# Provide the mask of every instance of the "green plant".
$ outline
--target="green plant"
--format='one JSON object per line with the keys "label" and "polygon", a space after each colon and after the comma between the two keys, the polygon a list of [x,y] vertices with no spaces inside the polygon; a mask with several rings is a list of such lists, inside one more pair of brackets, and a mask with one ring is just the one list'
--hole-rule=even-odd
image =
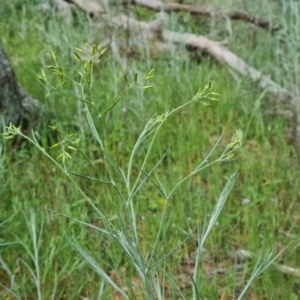
{"label": "green plant", "polygon": [[[41,224],[40,233],[37,232],[37,227],[35,214],[33,210],[30,213],[30,220],[27,220],[27,227],[29,228],[31,237],[32,247],[25,244],[21,237],[16,237],[16,241],[12,243],[0,244],[2,246],[8,246],[12,244],[19,244],[31,258],[31,262],[28,262],[22,259],[22,257],[18,257],[17,260],[18,269],[13,271],[9,267],[0,255],[0,262],[2,267],[10,278],[11,283],[10,287],[6,287],[1,284],[0,285],[8,294],[12,296],[16,299],[22,299],[22,296],[18,289],[15,288],[17,284],[15,283],[15,279],[16,273],[18,273],[21,265],[24,267],[25,271],[31,279],[36,290],[37,299],[39,300],[43,299],[42,297],[41,282],[41,278],[39,256],[39,249],[42,235],[43,231],[43,223]],[[25,279],[23,288],[25,289]],[[21,274],[25,277],[26,275]]]}
{"label": "green plant", "polygon": [[[127,85],[123,91],[110,101],[100,105],[93,99],[93,91],[94,81],[93,72],[94,64],[103,58],[105,48],[99,54],[97,44],[92,48],[89,60],[83,61],[82,54],[90,54],[86,51],[76,47],[75,57],[78,62],[78,67],[69,71],[75,72],[79,77],[79,81],[74,80],[68,73],[69,68],[60,66],[54,53],[52,55],[55,65],[47,66],[58,78],[57,84],[53,85],[48,79],[46,73],[42,70],[41,74],[37,76],[47,90],[46,98],[53,90],[67,98],[82,102],[85,108],[86,116],[91,133],[99,148],[105,165],[104,172],[100,172],[85,153],[85,149],[80,149],[80,140],[77,135],[69,131],[65,131],[59,123],[48,126],[59,133],[61,140],[51,147],[60,149],[60,153],[56,159],[41,146],[34,132],[31,137],[24,135],[20,129],[10,124],[4,134],[8,140],[16,135],[23,137],[40,150],[72,182],[81,195],[91,206],[104,226],[99,227],[64,214],[62,215],[81,224],[97,230],[115,242],[122,250],[127,259],[140,279],[139,285],[119,270],[117,265],[111,265],[106,261],[100,266],[96,258],[91,255],[72,237],[68,239],[74,248],[99,275],[127,300],[139,295],[146,299],[164,299],[167,286],[171,285],[176,294],[185,299],[186,297],[177,284],[173,276],[169,273],[167,259],[189,239],[198,230],[198,244],[194,274],[191,275],[193,299],[200,299],[198,287],[200,283],[198,269],[205,241],[223,208],[237,177],[237,172],[231,176],[223,189],[209,220],[198,224],[176,247],[168,250],[166,231],[169,225],[170,210],[169,205],[172,201],[172,197],[185,182],[201,171],[217,163],[230,161],[236,158],[236,150],[241,146],[242,140],[241,131],[236,131],[231,141],[220,156],[216,159],[212,159],[212,155],[219,144],[223,135],[219,138],[212,149],[201,163],[195,166],[191,172],[180,180],[168,191],[165,186],[158,177],[156,172],[168,154],[168,150],[161,156],[155,164],[149,162],[149,156],[158,135],[163,126],[171,116],[191,105],[201,104],[206,107],[217,101],[216,95],[210,83],[190,100],[159,115],[155,115],[148,120],[138,137],[132,150],[129,154],[128,163],[125,169],[117,164],[108,146],[107,137],[105,129],[105,118],[129,90],[135,88],[148,89],[152,86],[146,83],[152,76],[153,70],[148,71],[140,78],[135,72],[131,79],[124,78]],[[150,250],[145,252],[141,250],[139,227],[137,222],[138,198],[147,184],[151,184],[161,195],[164,203],[160,222],[155,239]],[[116,213],[112,217],[96,205],[94,201],[80,186],[76,177],[98,182],[110,186],[114,191],[117,201],[115,201]],[[71,157],[71,152],[79,152],[90,166],[91,170],[96,176],[75,172],[68,169],[68,162]],[[257,271],[250,279],[240,297],[244,295],[252,282],[277,257],[272,250],[266,260],[260,259]],[[65,85],[71,83],[80,90],[80,96],[65,93],[63,89]],[[127,292],[123,285],[118,283],[109,276],[107,270],[116,268],[118,281],[127,283],[128,288]],[[39,268],[36,273],[34,278],[39,278]],[[35,254],[34,261],[38,260]]]}

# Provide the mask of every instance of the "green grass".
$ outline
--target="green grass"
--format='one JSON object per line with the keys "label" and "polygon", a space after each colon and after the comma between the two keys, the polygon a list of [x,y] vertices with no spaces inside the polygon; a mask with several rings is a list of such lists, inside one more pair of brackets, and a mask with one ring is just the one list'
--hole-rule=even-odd
{"label": "green grass", "polygon": [[[275,244],[278,252],[293,240],[294,244],[281,256],[281,263],[297,268],[299,260],[299,169],[293,148],[286,141],[287,119],[280,115],[270,115],[265,112],[274,106],[272,95],[263,94],[257,85],[244,79],[236,82],[225,68],[204,55],[199,64],[185,58],[161,54],[154,60],[146,60],[140,56],[131,59],[130,69],[141,74],[154,67],[153,90],[134,89],[129,91],[106,118],[107,126],[106,135],[111,154],[124,169],[127,164],[131,150],[147,119],[155,113],[160,114],[189,100],[211,80],[214,85],[214,90],[220,94],[218,105],[209,110],[196,104],[172,116],[158,136],[149,160],[153,165],[170,146],[169,153],[156,173],[168,190],[184,175],[188,174],[206,156],[225,128],[224,137],[214,156],[221,154],[236,129],[242,130],[245,139],[237,161],[218,164],[201,172],[185,183],[172,197],[169,208],[172,212],[165,235],[165,252],[176,246],[197,223],[201,225],[207,213],[211,214],[222,189],[231,174],[238,169],[239,176],[215,227],[205,243],[206,254],[201,262],[202,270],[212,270],[222,267],[232,268],[235,260],[230,258],[235,249],[247,249],[257,256],[265,242],[267,250]],[[42,299],[79,299],[85,297],[96,300],[102,281],[74,251],[67,237],[73,236],[83,248],[99,260],[106,262],[108,272],[114,264],[127,276],[137,278],[133,268],[127,262],[122,250],[112,246],[112,241],[92,229],[44,209],[48,208],[99,227],[104,225],[97,214],[56,167],[34,147],[20,139],[16,144],[5,143],[1,146],[0,191],[0,252],[4,268],[0,269],[1,297],[7,297],[5,286],[13,291],[12,299],[38,299],[39,288]],[[54,94],[44,101],[45,91],[34,75],[43,66],[51,63],[51,49],[55,52],[61,65],[71,65],[73,46],[81,46],[90,31],[85,16],[80,15],[79,20],[67,30],[54,12],[37,12],[37,7],[28,1],[22,6],[20,0],[1,5],[0,14],[6,16],[0,20],[1,43],[13,62],[19,80],[30,93],[48,106],[53,117],[33,128],[39,132],[41,145],[47,150],[58,139],[46,126],[55,120],[77,132],[82,140],[82,146],[99,170],[104,171],[102,156],[88,129],[83,105]],[[287,3],[274,3],[268,14],[263,14],[267,8],[263,7],[262,16],[278,21],[283,28],[274,37],[269,33],[238,21],[231,24],[233,35],[228,46],[250,64],[260,69],[286,87],[296,92],[297,72],[291,65],[299,62],[296,42],[288,38],[297,36],[297,30],[280,13]],[[146,252],[155,239],[162,211],[161,196],[151,184],[147,184],[138,198],[137,212],[141,249]],[[284,275],[271,266],[253,285],[247,299],[270,299],[274,292],[274,299],[298,299],[300,278]],[[254,268],[256,259],[252,259],[241,274],[230,273],[215,275],[209,278],[202,271],[199,291],[202,299],[231,299],[234,290],[238,296]],[[95,81],[94,100],[100,108],[124,88],[123,70],[108,54],[102,64],[95,67]],[[228,24],[223,20],[213,21],[209,19],[198,21],[184,14],[174,17],[174,29],[182,28],[221,41],[228,36]],[[77,178],[84,192],[110,217],[114,217],[120,204],[115,192],[108,186]],[[168,266],[170,273],[183,275],[185,266],[181,263],[185,259],[193,260],[192,254],[197,248],[197,234],[172,255]],[[80,159],[77,153],[68,163],[69,169],[84,174],[94,175],[85,161]],[[147,20],[153,18],[150,12],[141,10],[140,15]],[[112,288],[105,286],[106,299],[111,299]],[[258,2],[247,8],[251,12],[258,12]],[[55,159],[59,153],[55,148],[50,151]],[[66,85],[68,91],[74,91],[73,85]],[[141,151],[137,156],[138,162],[142,157]],[[250,203],[244,204],[243,199],[249,199]],[[286,14],[292,14],[289,7]]]}

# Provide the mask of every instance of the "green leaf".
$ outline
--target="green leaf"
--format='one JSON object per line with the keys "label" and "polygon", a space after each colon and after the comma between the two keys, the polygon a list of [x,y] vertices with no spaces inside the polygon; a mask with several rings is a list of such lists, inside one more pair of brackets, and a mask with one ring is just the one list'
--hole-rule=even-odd
{"label": "green leaf", "polygon": [[66,158],[71,158],[70,154],[69,153],[65,151],[64,153]]}
{"label": "green leaf", "polygon": [[45,80],[41,77],[37,75],[36,74],[37,77],[42,83],[46,88],[48,85],[46,81],[47,80]]}
{"label": "green leaf", "polygon": [[92,52],[92,56],[94,56],[98,49],[98,43],[96,43],[93,47]]}
{"label": "green leaf", "polygon": [[14,135],[6,135],[3,137],[7,140],[11,140],[16,136]]}
{"label": "green leaf", "polygon": [[101,50],[99,57],[98,55],[98,60],[100,60],[105,53],[107,49],[108,48],[103,48],[102,51]]}
{"label": "green leaf", "polygon": [[79,53],[78,55],[75,51],[74,53],[75,57],[76,60],[81,61],[81,57],[79,55]]}
{"label": "green leaf", "polygon": [[41,68],[42,77],[45,79],[46,79],[46,75],[43,69]]}
{"label": "green leaf", "polygon": [[67,145],[67,148],[71,149],[69,150],[77,151],[77,149],[71,146]]}
{"label": "green leaf", "polygon": [[53,145],[49,148],[51,149],[55,148],[59,146],[59,143]]}
{"label": "green leaf", "polygon": [[52,57],[55,62],[56,62],[56,57],[54,52],[52,51],[51,50]]}
{"label": "green leaf", "polygon": [[53,125],[49,125],[47,126],[53,130],[58,130],[58,127],[56,123],[54,121]]}
{"label": "green leaf", "polygon": [[148,79],[154,76],[151,76],[152,72],[153,74],[154,69],[152,69],[148,71],[145,73],[145,78]]}
{"label": "green leaf", "polygon": [[73,143],[74,145],[78,146],[80,144],[81,140],[82,139],[76,138],[75,142],[74,140]]}
{"label": "green leaf", "polygon": [[213,83],[209,82],[208,87],[208,88],[211,92],[212,88],[212,84]]}
{"label": "green leaf", "polygon": [[64,152],[62,153],[55,159],[60,160],[60,159],[64,162],[65,161],[65,157]]}
{"label": "green leaf", "polygon": [[75,47],[75,50],[82,53],[83,51],[81,48]]}

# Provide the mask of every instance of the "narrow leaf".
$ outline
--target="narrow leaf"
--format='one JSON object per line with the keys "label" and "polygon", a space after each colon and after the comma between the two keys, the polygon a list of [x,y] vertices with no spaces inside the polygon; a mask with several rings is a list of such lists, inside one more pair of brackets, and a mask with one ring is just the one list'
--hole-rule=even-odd
{"label": "narrow leaf", "polygon": [[100,53],[99,57],[98,55],[98,60],[100,60],[103,56],[105,53],[107,49],[108,48],[104,48]]}
{"label": "narrow leaf", "polygon": [[74,53],[76,60],[81,61],[81,57],[79,55],[79,53],[78,55],[75,51]]}
{"label": "narrow leaf", "polygon": [[92,56],[94,56],[98,49],[98,44],[96,43],[93,47],[92,52]]}
{"label": "narrow leaf", "polygon": [[52,57],[55,62],[56,60],[56,56],[54,52],[52,51],[51,50]]}

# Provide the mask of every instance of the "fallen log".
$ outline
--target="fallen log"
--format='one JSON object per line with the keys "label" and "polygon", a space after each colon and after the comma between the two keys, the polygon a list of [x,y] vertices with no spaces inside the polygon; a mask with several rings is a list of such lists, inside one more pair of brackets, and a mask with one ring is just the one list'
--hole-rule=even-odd
{"label": "fallen log", "polygon": [[263,75],[263,73],[249,65],[235,54],[226,48],[223,43],[213,41],[203,36],[189,33],[180,33],[164,29],[161,27],[165,19],[163,16],[150,23],[135,20],[124,15],[120,15],[112,19],[113,23],[120,27],[126,24],[129,24],[131,30],[140,31],[140,37],[145,39],[149,38],[160,37],[166,42],[179,43],[177,44],[183,43],[194,48],[198,48],[205,51],[218,61],[227,65],[232,69],[245,76],[249,76],[254,81],[260,81],[259,83],[262,89],[267,89],[272,93],[277,95],[279,94],[283,97],[293,97],[292,93],[282,87],[272,80],[269,76]]}
{"label": "fallen log", "polygon": [[228,66],[242,75],[251,77],[251,79],[255,81],[259,80],[260,87],[264,89],[268,88],[268,90],[274,94],[280,93],[287,96],[292,96],[292,94],[273,81],[269,76],[264,75],[258,70],[254,68],[249,65],[235,54],[219,43],[211,40],[205,37],[204,36],[186,33],[179,33],[167,30],[163,30],[162,36],[165,41],[176,43],[182,43],[205,51],[218,61],[227,64]]}
{"label": "fallen log", "polygon": [[167,12],[173,12],[184,11],[190,13],[191,15],[208,16],[208,17],[223,16],[229,18],[233,20],[242,20],[267,30],[275,30],[279,27],[273,25],[267,20],[255,17],[240,11],[233,11],[226,13],[222,12],[218,9],[212,7],[200,6],[196,5],[184,4],[174,2],[164,3],[158,0],[126,0],[125,3],[128,4],[133,4],[141,6],[158,12],[162,11]]}

